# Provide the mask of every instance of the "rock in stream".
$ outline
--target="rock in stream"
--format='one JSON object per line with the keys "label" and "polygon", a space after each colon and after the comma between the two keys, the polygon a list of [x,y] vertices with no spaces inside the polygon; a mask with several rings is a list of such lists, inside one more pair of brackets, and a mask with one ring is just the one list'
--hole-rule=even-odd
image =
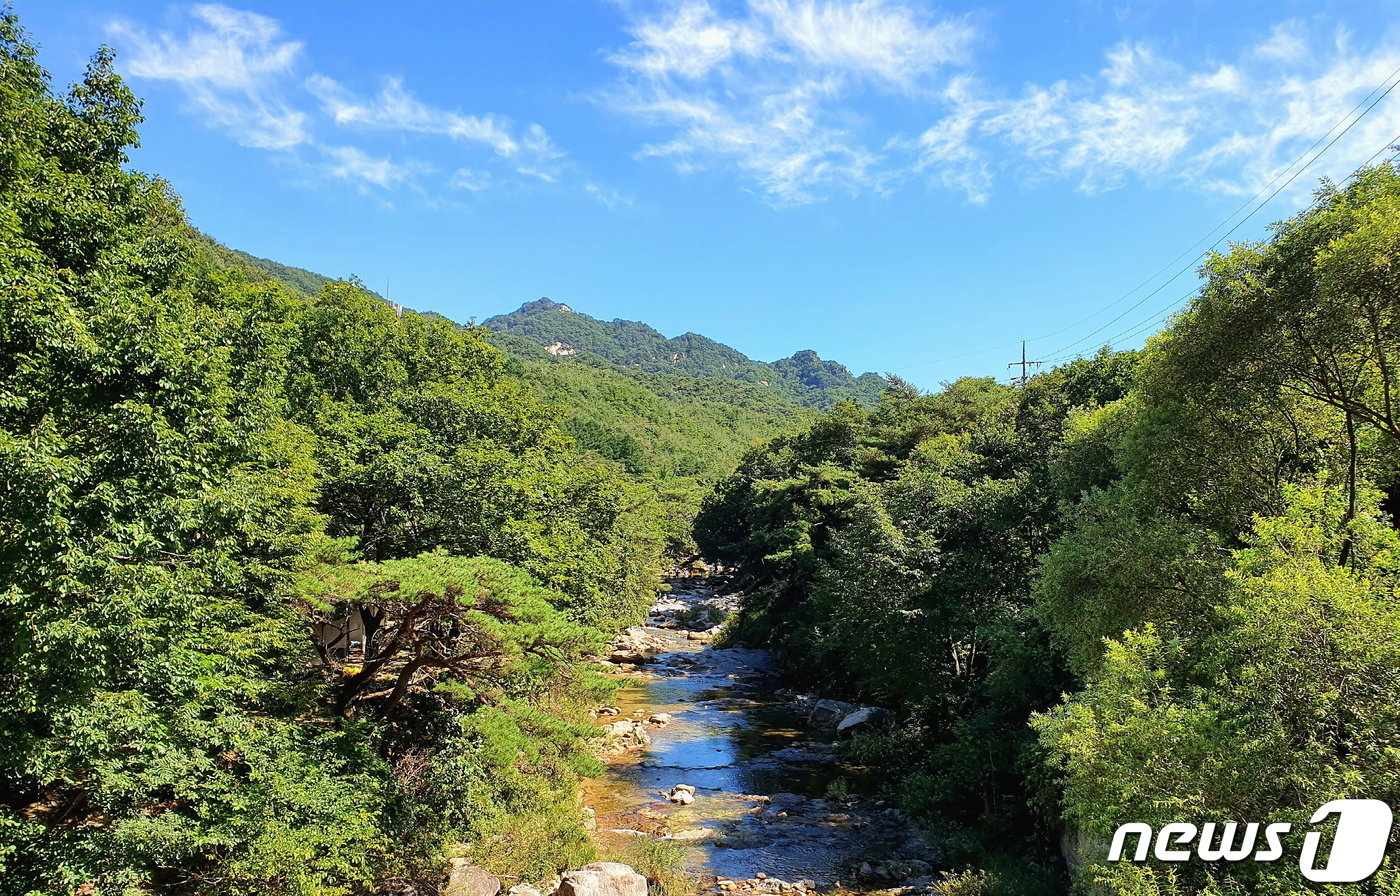
{"label": "rock in stream", "polygon": [[715,647],[709,643],[710,634],[737,605],[738,596],[679,582],[675,591],[658,598],[649,626],[629,629],[612,646],[614,655],[627,651],[627,661],[609,664],[624,679],[615,704],[594,713],[613,741],[604,776],[585,783],[586,802],[595,812],[602,851],[622,855],[636,837],[660,837],[685,844],[689,850],[688,869],[711,891],[797,894],[835,888],[858,893],[927,883],[940,862],[937,852],[900,813],[873,799],[846,795],[847,785],[863,772],[843,764],[835,745],[837,733],[886,723],[884,711],[784,692],[767,650]]}

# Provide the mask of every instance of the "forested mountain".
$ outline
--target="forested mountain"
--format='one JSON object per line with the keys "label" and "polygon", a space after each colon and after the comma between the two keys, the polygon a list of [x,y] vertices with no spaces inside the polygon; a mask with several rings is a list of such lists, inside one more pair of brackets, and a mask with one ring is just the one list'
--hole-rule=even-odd
{"label": "forested mountain", "polygon": [[829,408],[845,399],[868,405],[876,400],[888,381],[878,374],[866,373],[856,377],[839,363],[823,360],[810,350],[801,351],[786,359],[771,363],[753,361],[733,348],[691,332],[670,339],[644,323],[623,320],[601,321],[573,310],[569,306],[544,298],[526,303],[513,313],[491,317],[482,323],[488,329],[517,338],[499,343],[506,349],[519,351],[520,341],[536,345],[559,357],[589,352],[630,370],[736,380],[773,390],[774,394],[804,407]]}
{"label": "forested mountain", "polygon": [[560,428],[572,438],[577,449],[616,464],[655,491],[664,516],[668,557],[684,561],[696,552],[690,528],[701,501],[716,481],[734,468],[743,452],[776,435],[803,425],[815,412],[788,403],[762,387],[715,378],[687,377],[629,371],[592,356],[523,362],[518,371],[543,399],[564,409]]}

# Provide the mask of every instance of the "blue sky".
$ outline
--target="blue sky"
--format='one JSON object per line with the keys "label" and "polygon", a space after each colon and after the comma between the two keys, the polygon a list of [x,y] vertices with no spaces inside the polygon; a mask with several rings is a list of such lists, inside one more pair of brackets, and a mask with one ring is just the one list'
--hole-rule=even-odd
{"label": "blue sky", "polygon": [[[809,347],[858,371],[893,371],[928,389],[962,374],[1005,376],[1023,338],[1033,357],[1059,358],[1106,342],[1133,347],[1196,285],[1193,260],[1226,231],[1218,226],[1260,192],[1267,197],[1351,119],[1347,114],[1400,69],[1400,21],[1395,3],[1111,3],[921,4],[874,0],[641,3],[18,3],[17,9],[59,84],[73,80],[96,45],[110,43],[148,116],[134,164],[173,183],[196,226],[236,248],[338,277],[353,274],[409,306],[467,321],[546,295],[596,317],[642,319],[669,335],[699,331],[766,361]],[[1400,88],[1389,94],[1231,238],[1260,238],[1269,223],[1302,208],[1320,176],[1341,179],[1400,135]]]}

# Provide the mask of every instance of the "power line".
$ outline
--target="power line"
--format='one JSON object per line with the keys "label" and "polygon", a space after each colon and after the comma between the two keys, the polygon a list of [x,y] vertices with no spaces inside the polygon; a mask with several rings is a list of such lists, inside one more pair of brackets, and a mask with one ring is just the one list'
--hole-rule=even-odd
{"label": "power line", "polygon": [[[1069,325],[1051,333],[1035,338],[1048,338],[1075,328],[1087,322],[1102,313],[1126,300],[1129,296],[1146,286],[1163,273],[1204,243],[1217,231],[1228,224],[1234,217],[1242,212],[1252,204],[1281,178],[1284,173],[1297,165],[1335,130],[1365,105],[1368,100],[1389,83],[1390,87],[1382,95],[1376,99],[1376,104],[1400,82],[1397,78],[1400,74],[1400,66],[1396,67],[1382,82],[1375,87],[1354,106],[1340,119],[1318,138],[1294,160],[1279,170],[1277,174],[1266,184],[1207,233],[1149,277],[1119,298],[1077,322]],[[1254,213],[1259,210],[1256,210],[1237,223],[1236,227],[1215,241],[1213,245],[1217,244],[1241,225]],[[1174,280],[1190,267],[1189,263],[1187,268],[1180,270],[1170,278],[1167,282]],[[1297,172],[1294,177],[1315,162],[1317,157],[1310,161]],[[1279,191],[1277,191],[1260,205],[1260,209],[1275,197]],[[1370,110],[1370,106],[1351,124],[1353,125]],[[1193,258],[1192,265],[1194,260],[1204,253],[1199,253]],[[1287,187],[1287,182],[1280,190]],[[1352,126],[1348,124],[1347,131]],[[1331,146],[1330,142],[1327,148]]]}
{"label": "power line", "polygon": [[[1189,254],[1253,203],[1288,171],[1298,164],[1335,130],[1355,114],[1354,119],[1262,202],[1212,243],[1206,251],[1195,255],[1189,263],[1129,308],[1086,336],[1050,353],[1055,356],[1086,341],[1131,313],[1182,275],[1199,259],[1234,232],[1275,198],[1325,153],[1400,84],[1400,67],[1397,67],[1332,126],[1250,198],[1202,237],[1148,278],[1118,298],[1078,321],[1054,331],[1029,338],[1033,341],[1049,338],[1075,328],[1120,304]],[[918,362],[897,369],[902,370],[974,356],[1016,346],[1016,341]],[[1381,147],[1361,168],[1368,166],[1387,147]],[[1183,300],[1178,298],[1169,308]]]}
{"label": "power line", "polygon": [[[1255,214],[1275,198],[1344,136],[1400,83],[1400,79],[1396,79],[1343,129],[1339,132],[1305,164],[1296,171],[1262,202],[1215,241],[1207,252],[1229,237]],[[1189,264],[1117,316],[1093,331],[1077,340],[1050,352],[1049,355],[1057,355],[1065,350],[1082,344],[1128,315],[1165,288],[1206,253],[1201,253]],[[1395,71],[1400,74],[1400,67]]]}
{"label": "power line", "polygon": [[[1193,289],[1157,311],[1150,317],[1143,321],[1129,325],[1129,329],[1107,338],[1105,344],[1111,345],[1121,340],[1134,337],[1160,324],[1176,310],[1182,303],[1191,299],[1198,291]],[[1392,164],[1400,155],[1400,134],[1396,134],[1354,171],[1342,181],[1342,186],[1354,179],[1359,173],[1372,165],[1380,155],[1388,149],[1396,150],[1385,163]],[[1081,353],[1073,351],[1066,352],[1062,351],[1053,354],[1045,359],[1049,363],[1065,360]]]}

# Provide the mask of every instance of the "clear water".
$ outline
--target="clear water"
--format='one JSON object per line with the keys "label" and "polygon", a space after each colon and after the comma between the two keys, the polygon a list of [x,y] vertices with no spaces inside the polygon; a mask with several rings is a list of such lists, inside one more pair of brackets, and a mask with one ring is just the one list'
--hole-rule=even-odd
{"label": "clear water", "polygon": [[[738,648],[717,650],[661,629],[648,629],[648,634],[668,643],[644,674],[626,676],[615,701],[625,718],[668,712],[674,720],[664,728],[651,727],[651,747],[613,758],[604,776],[586,783],[585,799],[597,814],[602,851],[623,855],[630,840],[639,836],[665,836],[685,842],[689,849],[688,870],[697,875],[749,880],[759,872],[787,881],[809,879],[827,887],[850,879],[861,862],[900,856],[932,861],[929,848],[901,822],[888,820],[878,803],[824,798],[833,779],[857,779],[862,771],[838,763],[829,744],[830,735],[812,731],[776,690],[781,687],[766,651]],[[697,800],[689,807],[669,803],[663,795],[680,783],[694,786]]]}

